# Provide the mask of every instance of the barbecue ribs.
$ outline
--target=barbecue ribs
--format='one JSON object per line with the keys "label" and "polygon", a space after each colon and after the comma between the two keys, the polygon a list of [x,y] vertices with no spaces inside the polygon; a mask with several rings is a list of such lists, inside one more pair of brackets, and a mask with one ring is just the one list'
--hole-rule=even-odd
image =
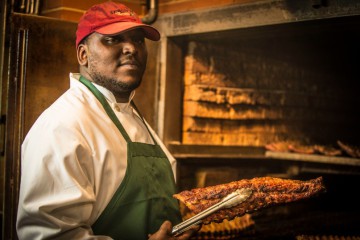
{"label": "barbecue ribs", "polygon": [[221,222],[225,219],[230,220],[238,216],[253,212],[263,208],[288,203],[309,198],[325,190],[322,179],[322,177],[306,181],[294,180],[269,177],[258,177],[260,178],[246,179],[223,184],[201,188],[197,188],[187,191],[183,191],[172,196],[185,204],[192,213],[196,214],[219,202],[224,197],[238,189],[243,188],[248,188],[252,189],[252,194],[246,201],[236,206],[226,209],[222,209],[214,213],[203,220],[204,225],[213,222]]}

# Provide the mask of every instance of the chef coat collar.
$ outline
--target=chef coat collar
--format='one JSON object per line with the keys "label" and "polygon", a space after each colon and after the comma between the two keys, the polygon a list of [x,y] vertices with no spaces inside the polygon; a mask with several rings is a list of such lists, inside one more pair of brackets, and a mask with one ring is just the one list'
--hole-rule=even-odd
{"label": "chef coat collar", "polygon": [[[104,96],[110,103],[113,107],[117,105],[121,110],[126,111],[126,112],[130,110],[132,111],[132,108],[130,104],[135,95],[135,90],[132,91],[129,97],[129,99],[127,103],[117,103],[114,94],[109,90],[104,87],[92,82],[92,83]],[[70,73],[70,78],[74,79],[79,80],[81,75],[80,73]]]}

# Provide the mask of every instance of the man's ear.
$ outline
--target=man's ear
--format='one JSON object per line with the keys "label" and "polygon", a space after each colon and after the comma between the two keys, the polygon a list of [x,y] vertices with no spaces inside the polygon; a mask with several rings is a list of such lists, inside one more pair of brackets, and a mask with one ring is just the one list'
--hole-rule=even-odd
{"label": "man's ear", "polygon": [[83,66],[87,66],[88,62],[88,50],[87,45],[83,44],[79,44],[77,48],[77,57],[79,65]]}

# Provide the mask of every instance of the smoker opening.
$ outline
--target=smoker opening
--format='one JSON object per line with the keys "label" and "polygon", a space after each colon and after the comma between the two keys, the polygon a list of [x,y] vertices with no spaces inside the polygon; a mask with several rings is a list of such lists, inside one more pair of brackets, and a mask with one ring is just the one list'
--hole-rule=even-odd
{"label": "smoker opening", "polygon": [[[359,75],[360,63],[357,59],[360,52],[360,15],[320,18],[309,20],[223,30],[175,34],[167,38],[167,54],[172,57],[166,61],[166,97],[172,100],[165,109],[164,138],[170,150],[178,160],[178,191],[198,187],[213,185],[241,179],[266,176],[305,180],[322,176],[327,190],[325,194],[309,200],[257,212],[244,218],[245,223],[233,239],[312,239],[305,236],[325,237],[329,236],[360,237],[357,219],[360,209],[355,198],[351,196],[355,191],[356,184],[360,179],[360,156],[352,156],[340,146],[339,142],[353,147],[354,152],[360,144],[360,118],[357,113],[360,100],[357,92],[360,86]],[[231,239],[232,232],[224,235],[219,231],[218,239]],[[197,237],[205,239],[207,234]]]}

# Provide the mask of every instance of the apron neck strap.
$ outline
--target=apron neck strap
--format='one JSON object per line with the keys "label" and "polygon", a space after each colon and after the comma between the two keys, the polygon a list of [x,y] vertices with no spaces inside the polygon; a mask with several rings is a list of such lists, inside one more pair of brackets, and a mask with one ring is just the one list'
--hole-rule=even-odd
{"label": "apron neck strap", "polygon": [[122,125],[112,109],[102,93],[88,80],[82,76],[80,76],[80,82],[84,84],[94,95],[99,101],[102,105],[107,114],[119,130],[127,142],[132,142],[130,138]]}
{"label": "apron neck strap", "polygon": [[145,120],[142,115],[133,101],[131,101],[131,103],[134,108],[139,115],[141,119],[148,131],[155,145],[157,145],[157,142],[154,137],[145,121]]}

